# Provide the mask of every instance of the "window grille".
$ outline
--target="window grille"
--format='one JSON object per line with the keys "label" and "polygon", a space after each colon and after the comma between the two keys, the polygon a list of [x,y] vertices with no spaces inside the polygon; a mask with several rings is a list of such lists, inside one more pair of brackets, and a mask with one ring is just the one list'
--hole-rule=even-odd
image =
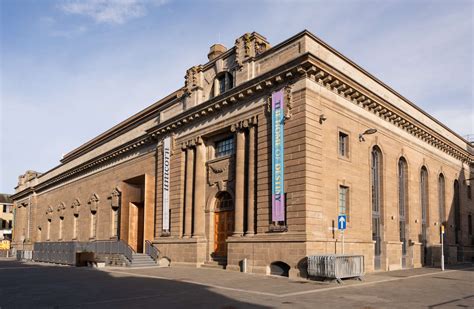
{"label": "window grille", "polygon": [[349,187],[340,185],[342,186],[339,186],[339,214],[345,214],[347,222],[349,222]]}
{"label": "window grille", "polygon": [[235,138],[232,137],[216,142],[215,151],[215,156],[216,158],[224,156],[233,154],[234,152],[234,139]]}

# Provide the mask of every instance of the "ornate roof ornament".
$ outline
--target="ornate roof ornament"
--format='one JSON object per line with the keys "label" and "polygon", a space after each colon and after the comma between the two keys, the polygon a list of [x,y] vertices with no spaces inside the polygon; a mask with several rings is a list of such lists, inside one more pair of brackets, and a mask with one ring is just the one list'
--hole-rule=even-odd
{"label": "ornate roof ornament", "polygon": [[241,67],[245,61],[249,60],[262,53],[269,49],[270,45],[266,38],[255,32],[247,33],[235,40],[236,56],[236,60],[237,66]]}

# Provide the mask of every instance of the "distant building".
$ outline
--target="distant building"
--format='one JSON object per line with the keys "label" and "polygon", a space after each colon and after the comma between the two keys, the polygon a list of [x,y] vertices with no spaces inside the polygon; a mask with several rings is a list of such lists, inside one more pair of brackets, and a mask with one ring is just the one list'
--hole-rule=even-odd
{"label": "distant building", "polygon": [[0,240],[5,240],[3,239],[11,240],[12,238],[13,218],[14,220],[13,209],[13,202],[9,195],[0,193]]}
{"label": "distant building", "polygon": [[292,276],[304,274],[305,257],[309,255],[342,253],[341,234],[337,229],[338,215],[346,214],[345,254],[364,254],[366,271],[420,267],[439,263],[441,250],[440,233],[442,224],[446,231],[444,240],[446,260],[451,263],[471,260],[474,253],[472,180],[474,176],[474,148],[470,143],[398,93],[308,31],[304,31],[272,47],[259,33],[248,33],[236,39],[234,46],[228,49],[219,44],[211,46],[207,63],[195,65],[186,71],[184,86],[64,156],[59,165],[42,174],[30,171],[21,176],[13,198],[16,210],[14,246],[32,251],[34,243],[116,241],[123,242],[135,252],[143,253],[152,244],[160,251],[160,257],[174,264],[216,267],[221,264],[229,270],[239,270],[245,259],[248,272],[267,273],[277,268]]}

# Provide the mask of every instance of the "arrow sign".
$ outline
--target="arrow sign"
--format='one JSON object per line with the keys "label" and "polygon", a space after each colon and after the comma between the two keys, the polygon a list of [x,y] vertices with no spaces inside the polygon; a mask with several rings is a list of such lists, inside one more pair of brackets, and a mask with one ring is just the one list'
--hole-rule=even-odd
{"label": "arrow sign", "polygon": [[338,229],[341,230],[345,230],[346,228],[346,222],[347,224],[346,216],[344,213],[343,215],[339,215],[338,218]]}

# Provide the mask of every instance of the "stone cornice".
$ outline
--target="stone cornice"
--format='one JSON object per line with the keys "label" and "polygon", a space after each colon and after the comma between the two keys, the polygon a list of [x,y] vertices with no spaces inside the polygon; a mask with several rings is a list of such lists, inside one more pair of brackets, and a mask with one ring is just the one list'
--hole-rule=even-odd
{"label": "stone cornice", "polygon": [[446,138],[425,125],[418,120],[388,102],[362,85],[356,82],[318,59],[314,59],[313,65],[307,70],[307,76],[322,86],[330,90],[352,103],[359,106],[368,111],[372,112],[382,119],[402,129],[421,140],[437,148],[455,158],[461,161],[472,164],[474,161],[474,155],[463,149]]}

